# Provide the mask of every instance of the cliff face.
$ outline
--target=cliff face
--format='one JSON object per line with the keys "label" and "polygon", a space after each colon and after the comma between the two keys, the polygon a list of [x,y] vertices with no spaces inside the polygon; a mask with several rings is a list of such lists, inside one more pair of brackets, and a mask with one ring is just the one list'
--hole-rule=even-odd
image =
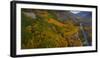
{"label": "cliff face", "polygon": [[[63,18],[65,19],[63,20],[62,16],[60,19],[60,15],[58,18],[58,14],[60,14],[60,12],[59,11],[55,13],[55,11],[43,10],[32,10],[31,13],[34,14],[35,18],[32,17],[34,16],[31,17],[24,13],[26,11],[24,10],[23,9],[22,16],[22,23],[21,25],[22,27],[21,31],[22,29],[21,37],[22,35],[21,40],[22,38],[21,44],[22,44],[21,48],[23,49],[32,48],[48,48],[63,47],[74,47],[81,46],[83,45],[81,39],[79,35],[79,26],[76,26],[72,18],[66,18],[69,17],[70,16],[66,15],[68,13],[69,14],[68,10],[66,13],[66,14],[62,15],[65,16],[65,15],[68,16]],[[63,21],[61,21],[62,19]]]}

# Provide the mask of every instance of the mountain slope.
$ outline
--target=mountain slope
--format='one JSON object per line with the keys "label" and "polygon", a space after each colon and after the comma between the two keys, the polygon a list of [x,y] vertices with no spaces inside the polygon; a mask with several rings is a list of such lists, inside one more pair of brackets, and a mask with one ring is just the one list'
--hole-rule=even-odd
{"label": "mountain slope", "polygon": [[[57,15],[61,13],[58,11],[55,15],[55,11],[43,10],[34,10],[32,11],[30,11],[30,13],[33,12],[31,13],[35,15],[35,18],[34,18],[31,16],[29,16],[24,13],[25,11],[22,12],[22,25],[21,23],[22,28],[21,31],[22,29],[21,36],[22,36],[21,39],[22,37],[21,42],[21,48],[24,49],[40,48],[48,48],[63,47],[73,47],[82,46],[83,44],[79,35],[79,30],[80,32],[79,26],[76,26],[74,21],[70,15],[69,16],[70,12],[67,11],[66,13],[68,14],[66,16],[69,18],[66,18],[66,20],[63,18],[58,17]],[[63,19],[64,19],[64,21],[60,21]]]}

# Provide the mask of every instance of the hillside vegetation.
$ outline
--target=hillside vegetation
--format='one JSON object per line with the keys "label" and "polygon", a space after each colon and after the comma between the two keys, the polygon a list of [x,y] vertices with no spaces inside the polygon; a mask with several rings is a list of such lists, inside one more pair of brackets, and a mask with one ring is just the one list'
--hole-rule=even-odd
{"label": "hillside vegetation", "polygon": [[74,23],[72,19],[68,19],[66,18],[67,19],[63,22],[59,20],[58,19],[55,13],[52,12],[54,11],[50,12],[49,10],[35,10],[30,12],[33,13],[34,13],[36,17],[34,19],[32,16],[28,16],[28,15],[24,13],[29,11],[23,10],[21,12],[21,47],[22,49],[26,49],[41,48],[51,48],[66,47],[74,47],[81,46],[83,45],[81,37],[79,35],[80,30],[78,25],[76,25],[75,21]]}

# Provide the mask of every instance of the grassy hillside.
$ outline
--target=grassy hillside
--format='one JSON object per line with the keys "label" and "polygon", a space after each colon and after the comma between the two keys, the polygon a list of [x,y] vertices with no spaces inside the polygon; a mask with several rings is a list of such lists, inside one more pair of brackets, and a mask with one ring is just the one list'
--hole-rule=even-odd
{"label": "grassy hillside", "polygon": [[36,15],[36,18],[33,18],[24,14],[25,11],[23,10],[21,13],[21,48],[24,49],[40,48],[49,48],[64,47],[69,47],[78,46],[82,46],[82,43],[80,38],[79,37],[79,33],[78,35],[79,30],[79,26],[76,26],[73,21],[69,19],[65,21],[66,23],[61,22],[57,19],[55,14],[52,14],[54,13],[49,11],[45,11],[37,10],[32,12]]}

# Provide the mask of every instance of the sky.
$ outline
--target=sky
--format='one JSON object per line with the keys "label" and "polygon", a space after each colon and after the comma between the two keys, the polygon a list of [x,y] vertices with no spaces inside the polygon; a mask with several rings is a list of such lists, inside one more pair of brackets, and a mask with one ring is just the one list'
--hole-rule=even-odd
{"label": "sky", "polygon": [[75,14],[80,13],[80,11],[74,10],[69,11]]}

